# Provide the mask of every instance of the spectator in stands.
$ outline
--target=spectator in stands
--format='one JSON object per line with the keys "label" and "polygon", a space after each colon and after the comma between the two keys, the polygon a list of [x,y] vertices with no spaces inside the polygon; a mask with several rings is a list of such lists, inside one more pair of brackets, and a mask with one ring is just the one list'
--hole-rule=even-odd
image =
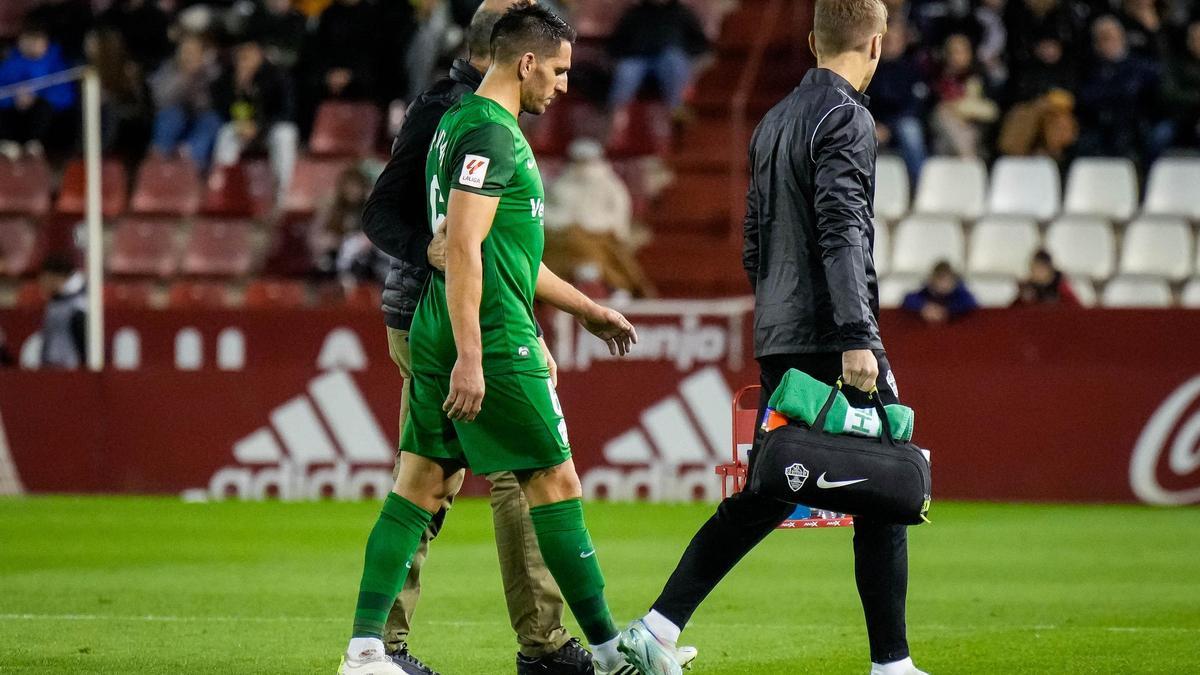
{"label": "spectator in stands", "polygon": [[310,86],[314,88],[316,101],[332,98],[345,99],[371,99],[376,81],[375,41],[377,37],[377,15],[374,6],[363,0],[336,0],[320,16],[318,26],[306,47],[306,53],[311,62],[308,66],[311,77]]}
{"label": "spectator in stands", "polygon": [[128,157],[139,157],[145,148],[149,133],[149,120],[151,113],[147,92],[140,66],[130,59],[120,33],[112,28],[103,26],[88,33],[84,45],[88,63],[98,72],[101,88],[101,124],[102,148],[106,151],[117,151]]}
{"label": "spectator in stands", "polygon": [[41,4],[34,7],[25,15],[25,21],[37,23],[45,28],[52,41],[62,48],[64,57],[68,62],[75,63],[83,59],[83,40],[94,20],[91,2],[87,0],[42,0]]}
{"label": "spectator in stands", "polygon": [[294,9],[290,0],[259,0],[247,22],[245,33],[258,36],[263,46],[267,59],[280,67],[289,69],[293,67],[299,59],[306,34],[306,19],[298,10]]}
{"label": "spectator in stands", "polygon": [[1075,98],[1072,92],[1077,84],[1075,70],[1065,57],[1063,44],[1056,37],[1047,37],[1034,44],[1031,61],[1015,72],[1009,82],[1009,98],[1013,103],[1004,117],[998,141],[998,150],[1005,155],[1046,155],[1062,163],[1067,159],[1067,151],[1078,139],[1078,123],[1074,110]]}
{"label": "spectator in stands", "polygon": [[214,107],[211,89],[221,72],[211,48],[203,36],[187,35],[180,40],[175,57],[162,65],[151,78],[149,83],[157,112],[153,123],[152,150],[164,157],[178,153],[191,160],[202,169],[207,169],[222,121]]}
{"label": "spectator in stands", "polygon": [[413,4],[415,11],[416,29],[406,52],[408,88],[406,99],[412,100],[429,86],[445,44],[447,32],[451,25],[451,15],[447,0],[415,0]]}
{"label": "spectator in stands", "polygon": [[976,55],[990,88],[998,88],[1007,82],[1009,75],[1006,53],[1008,35],[1003,16],[1007,0],[979,0],[972,14],[972,18],[978,29],[978,43]]}
{"label": "spectator in stands", "polygon": [[1152,105],[1157,97],[1158,75],[1152,64],[1129,53],[1122,24],[1111,15],[1096,20],[1092,28],[1095,60],[1084,74],[1078,97],[1081,128],[1078,150],[1081,155],[1141,157],[1146,149],[1146,141],[1150,133]]}
{"label": "spectator in stands", "polygon": [[1019,284],[1018,294],[1013,306],[1027,306],[1047,304],[1054,304],[1078,307],[1080,304],[1064,274],[1055,267],[1051,255],[1044,250],[1038,250],[1031,259],[1029,277]]}
{"label": "spectator in stands", "polygon": [[[68,116],[75,112],[78,98],[76,84],[64,83],[37,90],[23,90],[13,97],[0,99],[0,140],[7,142],[0,151],[9,156],[19,154],[22,145],[28,154],[40,156],[48,144],[58,148],[70,146],[76,135],[67,131],[78,126],[69,124]],[[69,68],[59,46],[51,42],[44,28],[35,23],[27,22],[18,37],[16,46],[0,64],[0,87],[16,84],[32,79],[48,76]]]}
{"label": "spectator in stands", "polygon": [[78,369],[86,364],[86,342],[87,308],[85,278],[82,272],[78,271],[70,257],[62,254],[53,254],[44,261],[40,281],[45,295],[49,298],[45,309],[43,323],[40,331],[42,342],[40,363],[43,368]]}
{"label": "spectator in stands", "polygon": [[1127,45],[1131,54],[1150,61],[1161,61],[1166,55],[1168,50],[1166,37],[1156,0],[1122,0],[1119,19],[1125,31]]}
{"label": "spectator in stands", "polygon": [[356,167],[349,167],[339,175],[334,193],[322,207],[314,219],[309,238],[309,245],[313,255],[314,268],[323,276],[357,281],[381,279],[380,270],[385,276],[390,263],[377,253],[362,229],[362,213],[371,188],[368,177]]}
{"label": "spectator in stands", "polygon": [[299,133],[293,119],[293,104],[291,84],[286,73],[266,60],[262,44],[247,36],[235,47],[232,65],[215,84],[213,90],[214,105],[225,122],[219,133],[215,150],[215,163],[225,166],[236,165],[245,151],[267,151],[281,194],[285,193],[291,179],[298,152]]}
{"label": "spectator in stands", "polygon": [[1173,145],[1200,149],[1200,15],[1187,26],[1185,45],[1175,50],[1165,65],[1161,90],[1165,109],[1168,113],[1169,119],[1156,137],[1160,150]]}
{"label": "spectator in stands", "polygon": [[1007,46],[1010,67],[1017,78],[1023,70],[1038,58],[1035,52],[1040,44],[1048,39],[1062,46],[1065,66],[1072,69],[1078,66],[1079,61],[1076,57],[1084,27],[1078,14],[1074,9],[1074,3],[1060,0],[1010,0],[1004,14],[1008,37]]}
{"label": "spectator in stands", "polygon": [[694,12],[679,0],[640,0],[623,14],[608,42],[610,52],[616,61],[609,101],[610,110],[618,113],[633,101],[647,76],[653,72],[664,100],[674,114],[682,109],[684,92],[692,80],[693,60],[708,51],[709,44],[699,19]]}
{"label": "spectator in stands", "polygon": [[569,148],[570,160],[562,175],[547,188],[546,220],[548,245],[557,266],[570,277],[576,277],[580,266],[589,265],[598,268],[602,280],[609,288],[622,289],[638,297],[651,294],[651,285],[635,259],[631,214],[631,199],[627,187],[604,156],[602,145],[593,139],[576,139]]}
{"label": "spectator in stands", "polygon": [[158,5],[154,0],[115,0],[110,8],[100,16],[100,22],[115,28],[121,33],[132,56],[142,67],[144,72],[152,72],[166,59],[171,55],[172,47],[169,37],[170,17]]}
{"label": "spectator in stands", "polygon": [[946,38],[943,48],[940,71],[932,86],[937,101],[931,120],[935,152],[962,157],[981,157],[986,155],[983,142],[988,126],[996,120],[999,114],[998,106],[984,93],[984,81],[978,70],[971,41],[965,34],[955,33]]}
{"label": "spectator in stands", "polygon": [[896,149],[905,161],[911,179],[915,184],[926,155],[924,119],[929,90],[922,73],[914,58],[908,53],[909,31],[907,23],[902,17],[893,20],[883,39],[882,56],[869,90],[871,111],[875,119],[876,134],[881,146]]}
{"label": "spectator in stands", "polygon": [[907,295],[902,305],[905,310],[918,314],[928,323],[939,324],[964,316],[978,308],[978,303],[958,274],[948,261],[942,260],[935,265],[928,279],[922,288]]}

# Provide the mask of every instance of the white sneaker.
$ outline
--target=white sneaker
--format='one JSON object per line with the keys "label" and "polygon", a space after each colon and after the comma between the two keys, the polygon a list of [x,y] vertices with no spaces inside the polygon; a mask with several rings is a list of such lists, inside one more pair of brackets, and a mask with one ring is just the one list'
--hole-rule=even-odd
{"label": "white sneaker", "polygon": [[383,650],[376,650],[372,649],[353,656],[348,653],[344,654],[337,675],[407,675],[406,671],[390,659]]}
{"label": "white sneaker", "polygon": [[682,670],[674,655],[674,650],[669,651],[652,633],[641,620],[635,620],[619,636],[618,650],[637,668],[639,675],[682,675]]}
{"label": "white sneaker", "polygon": [[872,663],[870,675],[927,675],[929,674],[916,668],[910,656],[902,660],[885,664]]}
{"label": "white sneaker", "polygon": [[675,653],[675,659],[682,669],[689,669],[698,656],[698,649],[693,646],[681,646],[676,648]]}

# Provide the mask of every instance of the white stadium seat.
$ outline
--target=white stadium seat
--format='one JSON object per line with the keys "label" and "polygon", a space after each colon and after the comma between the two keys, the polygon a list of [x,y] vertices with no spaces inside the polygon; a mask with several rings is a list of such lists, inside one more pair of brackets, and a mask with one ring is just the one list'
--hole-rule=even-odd
{"label": "white stadium seat", "polygon": [[906,166],[900,157],[893,155],[880,155],[877,160],[874,206],[875,217],[883,220],[894,221],[901,219],[908,213],[910,201],[910,190],[909,177]]}
{"label": "white stadium seat", "polygon": [[899,275],[893,274],[880,280],[879,287],[879,300],[881,308],[896,308],[901,306],[905,296],[909,293],[917,290],[921,287],[924,277],[915,275]]}
{"label": "white stadium seat", "polygon": [[1068,214],[1100,216],[1117,221],[1126,221],[1132,217],[1138,205],[1138,192],[1136,171],[1131,160],[1120,158],[1082,158],[1076,160],[1070,167],[1067,181],[1064,212]]}
{"label": "white stadium seat", "polygon": [[1112,275],[1116,250],[1115,241],[1111,226],[1104,219],[1066,216],[1057,220],[1049,226],[1045,238],[1045,247],[1052,256],[1057,267],[1068,275],[1086,277],[1093,280],[1103,280]]}
{"label": "white stadium seat", "polygon": [[1170,289],[1165,281],[1159,278],[1147,277],[1116,277],[1107,284],[1102,295],[1102,303],[1105,307],[1114,308],[1157,308],[1168,307],[1173,303]]}
{"label": "white stadium seat", "polygon": [[1096,306],[1098,302],[1095,286],[1091,280],[1085,278],[1075,277],[1068,277],[1067,280],[1070,287],[1081,305],[1086,308]]}
{"label": "white stadium seat", "polygon": [[947,260],[958,270],[963,269],[964,255],[964,240],[962,228],[956,219],[943,217],[912,216],[899,223],[894,234],[891,268],[894,273],[917,275],[923,278],[928,275],[934,264],[941,260]]}
{"label": "white stadium seat", "polygon": [[1192,278],[1184,287],[1181,296],[1181,305],[1188,308],[1200,308],[1200,278]]}
{"label": "white stadium seat", "polygon": [[968,287],[981,307],[1009,307],[1017,297],[1018,287],[1016,280],[1009,277],[985,276],[981,277],[969,277],[966,281]]}
{"label": "white stadium seat", "polygon": [[1146,275],[1159,276],[1176,282],[1190,276],[1192,269],[1193,238],[1190,226],[1182,220],[1168,219],[1141,218],[1128,226],[1125,231],[1119,268],[1120,273],[1126,275]]}
{"label": "white stadium seat", "polygon": [[1200,220],[1200,158],[1167,158],[1158,160],[1150,170],[1143,212],[1148,215],[1164,215],[1184,217],[1193,220]]}
{"label": "white stadium seat", "polygon": [[984,213],[987,177],[986,167],[981,160],[944,157],[932,157],[924,163],[919,180],[914,209],[915,213],[953,216],[966,220],[975,220]]}
{"label": "white stadium seat", "polygon": [[1005,275],[1021,277],[1028,273],[1030,259],[1039,246],[1040,236],[1036,224],[1029,218],[990,216],[981,220],[972,228],[967,257],[967,272],[976,275]]}
{"label": "white stadium seat", "polygon": [[872,255],[876,272],[878,276],[882,277],[889,273],[890,269],[891,255],[890,229],[886,222],[875,218],[874,223],[875,238],[874,236],[874,248]]}
{"label": "white stadium seat", "polygon": [[1061,186],[1058,166],[1048,157],[1002,157],[993,165],[987,211],[992,214],[1026,216],[1046,221],[1056,216],[1059,212],[1061,200]]}

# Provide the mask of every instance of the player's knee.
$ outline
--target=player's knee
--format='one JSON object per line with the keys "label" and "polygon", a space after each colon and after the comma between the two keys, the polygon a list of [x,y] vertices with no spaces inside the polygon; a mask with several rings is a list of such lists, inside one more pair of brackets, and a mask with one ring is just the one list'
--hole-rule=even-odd
{"label": "player's knee", "polygon": [[409,453],[402,453],[393,492],[431,512],[438,512],[455,492],[454,474],[432,460]]}
{"label": "player's knee", "polygon": [[554,467],[518,474],[518,479],[527,498],[532,506],[552,503],[582,497],[581,484],[572,461],[568,461]]}

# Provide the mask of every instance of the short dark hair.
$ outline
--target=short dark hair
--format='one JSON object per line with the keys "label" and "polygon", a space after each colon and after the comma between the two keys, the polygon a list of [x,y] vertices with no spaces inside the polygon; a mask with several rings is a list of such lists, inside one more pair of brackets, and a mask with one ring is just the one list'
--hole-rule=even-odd
{"label": "short dark hair", "polygon": [[888,11],[882,0],[817,0],[815,4],[813,30],[817,53],[822,56],[832,56],[850,51],[862,49],[874,34],[886,32],[887,28]]}
{"label": "short dark hair", "polygon": [[468,58],[482,57],[491,53],[491,40],[494,27],[501,17],[501,13],[487,9],[484,2],[477,10],[473,16],[467,30],[466,41],[468,52]]}
{"label": "short dark hair", "polygon": [[47,255],[44,259],[41,268],[42,273],[58,276],[71,276],[76,270],[76,263],[72,256],[63,252],[54,252]]}
{"label": "short dark hair", "polygon": [[500,17],[493,28],[490,42],[492,55],[495,60],[515,58],[527,52],[532,52],[540,58],[556,53],[563,41],[573,43],[576,38],[576,32],[569,24],[548,8],[535,4],[529,0],[522,0],[514,5]]}

